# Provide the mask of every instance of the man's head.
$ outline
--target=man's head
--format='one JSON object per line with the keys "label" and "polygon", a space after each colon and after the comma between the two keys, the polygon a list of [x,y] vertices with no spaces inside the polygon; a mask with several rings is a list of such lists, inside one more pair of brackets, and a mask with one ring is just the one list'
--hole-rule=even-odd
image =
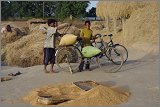
{"label": "man's head", "polygon": [[48,26],[55,27],[57,26],[57,21],[53,19],[48,19],[48,23],[47,21],[48,25]]}
{"label": "man's head", "polygon": [[9,25],[7,25],[6,28],[7,32],[12,32],[11,26]]}
{"label": "man's head", "polygon": [[89,30],[90,28],[90,26],[91,24],[89,20],[85,21],[85,25]]}

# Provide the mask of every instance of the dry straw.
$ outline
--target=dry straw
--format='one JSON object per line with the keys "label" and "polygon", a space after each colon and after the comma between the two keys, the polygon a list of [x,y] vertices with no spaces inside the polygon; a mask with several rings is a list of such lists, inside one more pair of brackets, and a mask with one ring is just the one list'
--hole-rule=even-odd
{"label": "dry straw", "polygon": [[132,12],[137,10],[139,8],[145,7],[144,6],[148,3],[144,2],[139,2],[131,1],[133,2],[123,1],[100,1],[99,3],[98,1],[96,14],[101,17],[107,18],[109,16],[110,18],[117,19],[123,17],[127,17],[127,16],[132,14]]}
{"label": "dry straw", "polygon": [[[32,29],[32,30],[29,35],[24,36],[17,40],[9,44],[7,44],[4,48],[4,52],[5,60],[8,64],[9,65],[16,66],[27,67],[36,65],[43,64],[43,56],[44,40],[45,36],[42,31],[42,30],[39,29],[40,26],[47,26],[45,25],[37,25],[37,28]],[[66,33],[68,33],[77,34],[79,31],[79,29],[73,26],[72,25]],[[59,32],[63,33],[64,29],[63,29]],[[58,43],[57,40],[56,43]]]}
{"label": "dry straw", "polygon": [[10,44],[7,44],[5,48],[6,58],[6,62],[10,65],[15,65],[19,66],[26,67],[38,64],[42,64],[43,60],[43,46],[44,36],[42,32],[37,30],[37,31],[32,32],[31,34],[21,38],[21,39],[18,40]]}
{"label": "dry straw", "polygon": [[[157,45],[158,43],[158,3],[155,1],[137,1],[139,2],[133,1],[100,1],[99,3],[98,1],[96,13],[99,17],[105,18],[107,24],[108,17],[109,17],[111,21],[108,25],[108,28],[110,24],[114,29],[116,32],[118,24],[117,26],[116,23],[117,23],[117,19],[121,19],[119,20],[123,22],[119,24],[123,27],[119,28],[123,30],[117,33],[110,31],[107,28],[106,33],[114,33],[114,40],[116,40],[119,42],[120,42],[126,46],[131,46],[132,44],[136,44],[137,42],[142,44],[145,43],[149,43],[151,48],[152,45]],[[111,23],[113,20],[114,24],[112,26]]]}

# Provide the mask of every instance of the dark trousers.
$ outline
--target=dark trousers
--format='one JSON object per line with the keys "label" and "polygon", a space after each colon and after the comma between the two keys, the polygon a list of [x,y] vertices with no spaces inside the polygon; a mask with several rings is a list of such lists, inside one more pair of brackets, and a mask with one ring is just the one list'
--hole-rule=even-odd
{"label": "dark trousers", "polygon": [[55,64],[55,49],[53,48],[44,48],[44,65],[48,65],[50,63],[51,64]]}
{"label": "dark trousers", "polygon": [[85,64],[84,60],[80,63],[79,68],[80,71],[83,71],[84,63],[85,65],[85,69],[90,69],[90,64],[88,60],[88,58],[86,64]]}

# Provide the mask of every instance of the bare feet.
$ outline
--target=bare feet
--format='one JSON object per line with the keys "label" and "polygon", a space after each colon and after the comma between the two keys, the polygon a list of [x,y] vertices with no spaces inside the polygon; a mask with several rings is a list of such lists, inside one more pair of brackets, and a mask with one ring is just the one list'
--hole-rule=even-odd
{"label": "bare feet", "polygon": [[42,70],[46,73],[48,73],[50,72],[46,70],[46,69]]}

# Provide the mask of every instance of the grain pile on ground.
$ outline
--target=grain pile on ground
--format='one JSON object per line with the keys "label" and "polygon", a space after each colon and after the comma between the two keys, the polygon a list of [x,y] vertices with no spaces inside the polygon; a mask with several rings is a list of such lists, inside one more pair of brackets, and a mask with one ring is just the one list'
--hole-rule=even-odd
{"label": "grain pile on ground", "polygon": [[30,92],[29,93],[29,94],[22,99],[27,102],[28,102],[33,105],[41,105],[39,104],[38,104],[37,100],[39,95],[47,94],[51,95],[55,98],[62,98],[62,97],[64,98],[75,99],[79,97],[82,92],[84,92],[84,90],[79,89],[79,88],[72,84],[61,84],[63,85],[49,86],[45,86],[39,89],[36,89]]}
{"label": "grain pile on ground", "polygon": [[64,85],[50,86],[46,86],[42,88],[31,91],[28,95],[23,98],[24,101],[29,102],[33,105],[42,105],[38,103],[37,104],[38,95],[43,94],[48,94],[52,96],[54,97],[52,98],[67,98],[71,100],[63,103],[57,104],[60,106],[91,106],[96,105],[100,106],[115,105],[127,102],[130,95],[128,92],[123,92],[117,91],[108,87],[102,85],[98,85],[91,89],[87,91],[82,90],[76,86],[72,84],[62,84]]}
{"label": "grain pile on ground", "polygon": [[[116,32],[111,32],[105,31],[107,32],[106,34],[112,33],[114,34],[113,38],[118,42],[120,41],[122,44],[129,47],[136,44],[139,49],[141,48],[142,44],[147,44],[150,46],[146,46],[146,50],[150,49],[153,45],[157,45],[158,43],[158,24],[159,20],[158,13],[158,3],[155,1],[136,2],[135,1],[131,2],[115,1],[100,1],[99,3],[98,1],[97,7],[96,14],[101,17],[105,19],[107,24],[108,24],[108,18],[109,18],[116,23],[112,25],[116,30],[117,25],[116,24],[117,20],[121,20],[122,31],[115,33]],[[142,46],[145,47],[145,46],[146,45]]]}

